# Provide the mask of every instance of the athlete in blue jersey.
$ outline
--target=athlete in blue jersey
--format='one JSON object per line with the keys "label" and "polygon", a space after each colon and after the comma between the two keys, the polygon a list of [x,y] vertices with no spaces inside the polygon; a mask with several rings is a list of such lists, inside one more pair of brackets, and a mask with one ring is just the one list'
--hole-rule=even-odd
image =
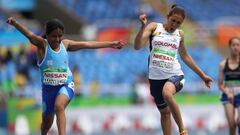
{"label": "athlete in blue jersey", "polygon": [[[222,61],[221,62],[219,68],[219,72],[218,85],[221,92],[222,92],[221,99],[220,99],[224,107],[226,117],[228,122],[229,130],[229,135],[236,135],[236,128],[238,125],[238,134],[240,134],[240,53],[240,38],[236,37],[234,37],[230,39],[228,44],[229,44],[230,53],[229,57],[228,57]],[[235,120],[236,116],[238,118]],[[238,112],[236,114],[235,110],[236,111]]]}
{"label": "athlete in blue jersey", "polygon": [[188,133],[184,126],[179,107],[174,99],[173,95],[180,91],[182,89],[184,82],[184,75],[181,68],[177,55],[179,53],[182,59],[194,72],[198,74],[205,83],[206,87],[210,87],[212,79],[207,75],[196,65],[194,61],[188,53],[184,45],[184,34],[182,30],[178,29],[183,22],[185,17],[185,11],[180,7],[174,4],[167,16],[167,22],[163,24],[154,22],[147,24],[147,18],[145,14],[140,15],[139,19],[141,23],[141,27],[138,33],[135,38],[135,42],[134,46],[136,50],[137,50],[144,46],[149,40],[150,46],[150,53],[148,63],[149,69],[149,73],[150,91],[152,96],[153,96],[161,116],[161,124],[163,131],[163,135],[171,135],[171,126],[172,126],[170,117],[172,113],[172,115],[178,127],[180,135],[188,135]]}
{"label": "athlete in blue jersey", "polygon": [[68,63],[68,56],[67,51],[75,51],[86,48],[92,49],[112,47],[111,48],[121,49],[125,44],[123,41],[119,40],[120,41],[102,42],[90,41],[86,42],[82,41],[76,41],[65,39],[63,39],[64,31],[64,25],[60,20],[56,19],[49,20],[46,24],[46,32],[44,38],[36,35],[32,32],[28,30],[25,26],[21,24],[12,17],[7,19],[7,23],[13,26],[29,39],[32,44],[37,47],[38,66],[40,67],[42,78],[42,111],[42,117],[41,134],[46,135],[51,127],[54,119],[55,114],[56,114],[58,130],[59,135],[65,135],[66,130],[66,126],[65,109],[68,104],[74,96],[74,84],[73,80],[72,73],[69,69]]}

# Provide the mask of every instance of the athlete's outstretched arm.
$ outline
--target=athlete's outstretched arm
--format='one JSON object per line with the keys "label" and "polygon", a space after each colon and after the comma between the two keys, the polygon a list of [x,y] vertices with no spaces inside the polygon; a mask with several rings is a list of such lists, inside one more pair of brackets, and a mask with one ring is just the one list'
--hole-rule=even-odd
{"label": "athlete's outstretched arm", "polygon": [[107,48],[111,48],[120,49],[126,45],[126,43],[121,40],[115,41],[107,41],[103,42],[91,41],[75,41],[66,39],[62,41],[64,42],[64,44],[68,51],[75,51],[81,49],[90,49]]}
{"label": "athlete's outstretched arm", "polygon": [[184,35],[183,31],[180,31],[181,38],[180,47],[179,45],[179,50],[178,50],[181,57],[184,62],[185,63],[196,73],[198,74],[205,83],[205,85],[209,88],[210,88],[212,80],[211,77],[210,77],[203,72],[196,64],[194,60],[192,58],[188,53],[184,45]]}
{"label": "athlete's outstretched arm", "polygon": [[23,25],[16,20],[15,18],[11,17],[6,21],[6,22],[11,25],[15,27],[18,30],[25,36],[27,37],[32,44],[40,48],[44,48],[45,41],[44,40],[42,37],[36,35],[32,32],[28,30],[28,28]]}

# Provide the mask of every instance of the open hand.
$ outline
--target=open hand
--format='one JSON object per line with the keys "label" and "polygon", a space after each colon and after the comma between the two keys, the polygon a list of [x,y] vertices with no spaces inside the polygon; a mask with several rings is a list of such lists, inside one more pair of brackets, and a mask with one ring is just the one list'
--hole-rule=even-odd
{"label": "open hand", "polygon": [[209,88],[211,87],[212,80],[211,77],[210,77],[206,75],[203,77],[203,81],[204,81],[206,86]]}
{"label": "open hand", "polygon": [[123,48],[126,44],[126,42],[121,41],[123,40],[119,40],[117,41],[113,41],[111,45],[112,48],[119,49]]}

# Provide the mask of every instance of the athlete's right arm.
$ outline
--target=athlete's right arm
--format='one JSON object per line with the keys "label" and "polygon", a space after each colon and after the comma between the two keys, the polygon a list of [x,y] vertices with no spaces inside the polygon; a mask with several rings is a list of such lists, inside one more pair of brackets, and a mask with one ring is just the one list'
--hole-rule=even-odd
{"label": "athlete's right arm", "polygon": [[224,60],[220,63],[219,67],[218,82],[218,86],[220,90],[221,91],[227,95],[228,95],[228,91],[224,84],[223,79],[223,69],[226,62],[226,60]]}
{"label": "athlete's right arm", "polygon": [[144,46],[145,44],[146,46],[147,40],[148,42],[150,36],[154,31],[156,29],[157,25],[155,22],[152,22],[147,25],[147,18],[145,14],[143,14],[139,16],[139,19],[141,23],[141,27],[135,38],[134,43],[134,49],[138,50]]}
{"label": "athlete's right arm", "polygon": [[234,96],[229,90],[229,88],[224,85],[223,78],[223,69],[225,65],[226,61],[227,60],[223,60],[220,64],[219,69],[218,82],[218,86],[220,90],[221,91],[225,94],[227,95],[229,101],[232,102],[233,102],[234,98]]}
{"label": "athlete's right arm", "polygon": [[6,21],[6,22],[11,25],[15,27],[18,30],[25,36],[27,37],[32,44],[39,48],[44,48],[45,41],[44,40],[42,37],[36,35],[32,32],[28,30],[25,26],[18,22],[15,18],[11,17]]}

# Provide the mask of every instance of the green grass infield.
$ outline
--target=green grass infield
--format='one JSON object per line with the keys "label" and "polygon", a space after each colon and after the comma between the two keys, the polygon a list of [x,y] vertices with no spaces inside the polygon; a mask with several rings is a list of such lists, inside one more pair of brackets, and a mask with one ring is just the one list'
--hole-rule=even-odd
{"label": "green grass infield", "polygon": [[[103,97],[97,97],[93,98],[89,97],[79,97],[77,96],[73,98],[73,99],[70,103],[70,107],[85,107],[104,106],[126,106],[134,104],[134,99],[131,97],[113,97],[109,96]],[[217,94],[189,94],[183,93],[185,94],[179,94],[174,96],[174,97],[178,104],[188,105],[195,104],[220,104],[219,95]]]}

